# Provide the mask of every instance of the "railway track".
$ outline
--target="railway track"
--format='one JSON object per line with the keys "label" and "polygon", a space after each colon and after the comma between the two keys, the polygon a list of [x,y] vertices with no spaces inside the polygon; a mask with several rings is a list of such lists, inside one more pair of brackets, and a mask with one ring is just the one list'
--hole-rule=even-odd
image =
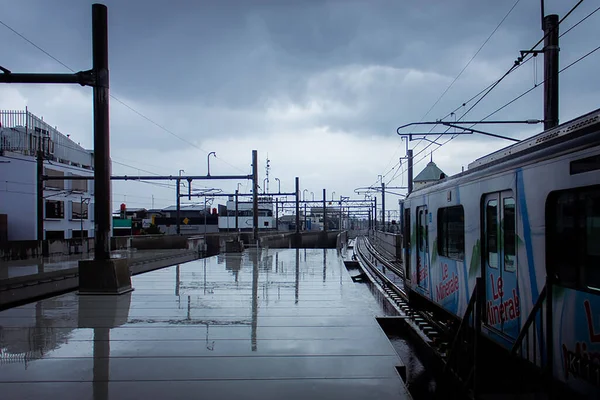
{"label": "railway track", "polygon": [[451,334],[448,326],[434,317],[432,313],[414,309],[409,305],[407,293],[404,286],[404,271],[398,261],[390,260],[383,255],[371,244],[367,238],[361,236],[356,239],[354,251],[365,274],[386,296],[392,303],[401,315],[406,318],[406,322],[434,353],[443,360],[446,358]]}

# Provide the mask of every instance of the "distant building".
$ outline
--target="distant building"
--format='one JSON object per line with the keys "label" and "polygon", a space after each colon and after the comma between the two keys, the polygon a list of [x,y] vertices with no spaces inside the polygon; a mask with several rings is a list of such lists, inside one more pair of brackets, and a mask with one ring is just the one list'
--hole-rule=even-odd
{"label": "distant building", "polygon": [[[93,176],[93,151],[85,149],[65,135],[28,111],[14,111],[0,111],[0,174],[3,178],[0,182],[0,214],[5,214],[8,240],[36,240],[38,227],[37,208],[38,193],[37,158],[38,153],[43,156],[43,174],[54,177],[73,176]],[[45,180],[43,186],[43,239],[67,239],[83,237],[94,237],[94,203],[93,180]]]}
{"label": "distant building", "polygon": [[439,180],[445,178],[446,174],[431,160],[427,165],[413,180],[414,190],[420,187]]}
{"label": "distant building", "polygon": [[[275,229],[275,219],[273,211],[273,199],[269,196],[262,196],[258,198],[258,229],[262,230],[269,229]],[[219,214],[218,223],[219,230],[224,231],[228,231],[235,230],[236,224],[236,209],[234,196],[229,196],[225,209]],[[253,220],[253,201],[238,201],[238,210],[237,217],[238,229],[242,231],[252,230],[254,225]]]}

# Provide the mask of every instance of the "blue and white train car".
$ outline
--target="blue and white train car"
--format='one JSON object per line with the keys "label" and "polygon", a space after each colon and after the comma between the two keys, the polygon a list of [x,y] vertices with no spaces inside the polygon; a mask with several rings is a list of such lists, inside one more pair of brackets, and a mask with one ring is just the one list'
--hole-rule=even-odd
{"label": "blue and white train car", "polygon": [[[436,305],[459,318],[464,315],[473,292],[477,277],[483,278],[485,303],[482,326],[482,333],[508,349],[512,348],[526,324],[532,313],[536,313],[536,341],[529,348],[532,358],[551,360],[554,377],[580,392],[597,392],[600,387],[600,109],[496,152],[471,163],[467,171],[415,190],[402,204],[403,212],[405,286],[410,290],[412,296]],[[541,312],[545,322],[549,316],[553,329],[547,330],[542,325]],[[552,342],[551,350],[544,343]]]}

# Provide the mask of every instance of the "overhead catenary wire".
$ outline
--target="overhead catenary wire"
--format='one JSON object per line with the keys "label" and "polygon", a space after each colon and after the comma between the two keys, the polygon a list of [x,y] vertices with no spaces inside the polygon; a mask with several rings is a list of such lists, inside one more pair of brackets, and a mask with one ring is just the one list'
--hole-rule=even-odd
{"label": "overhead catenary wire", "polygon": [[[194,147],[208,154],[208,151],[202,148],[196,144],[182,137],[171,130],[160,124],[155,121],[136,109],[114,95],[110,93],[110,97],[141,117],[159,128],[165,132]],[[76,71],[44,49],[38,45],[21,33],[17,31],[9,25],[4,22],[5,21],[0,20],[0,24],[2,25],[27,42],[46,55],[70,71],[75,73]],[[244,172],[242,169],[230,163],[223,159],[219,158],[219,160],[235,169],[239,171]]]}
{"label": "overhead catenary wire", "polygon": [[[515,8],[521,0],[516,0],[512,6],[489,35],[478,49],[457,75],[441,94],[433,104],[423,116],[420,120],[423,121],[447,93],[461,76],[498,30]],[[391,161],[397,154],[402,144],[400,144],[388,162],[388,166]],[[421,139],[413,148],[413,149],[419,146],[422,141]],[[453,114],[453,112],[442,118],[442,120]],[[391,170],[382,175],[385,177]],[[467,101],[468,102],[472,101],[478,94],[473,98]],[[436,127],[432,127],[430,132]]]}

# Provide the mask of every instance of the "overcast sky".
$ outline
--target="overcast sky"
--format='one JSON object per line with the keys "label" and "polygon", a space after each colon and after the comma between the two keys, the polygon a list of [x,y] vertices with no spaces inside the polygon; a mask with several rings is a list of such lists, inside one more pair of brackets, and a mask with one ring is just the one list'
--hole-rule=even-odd
{"label": "overcast sky", "polygon": [[[216,151],[217,159],[211,158],[211,174],[250,174],[251,150],[258,149],[261,187],[265,176],[265,158],[271,159],[270,191],[277,190],[276,176],[281,180],[281,191],[294,191],[294,176],[300,177],[300,186],[320,198],[324,187],[330,195],[358,197],[353,190],[376,183],[380,174],[388,186],[406,186],[405,162],[398,171],[398,158],[404,156],[406,143],[396,134],[396,127],[407,123],[442,118],[509,70],[520,51],[528,49],[542,37],[539,0],[521,0],[456,82],[426,116],[433,105],[515,4],[515,0],[395,1],[314,0],[292,1],[193,1],[105,1],[109,9],[109,52],[111,94],[172,133],[168,133],[111,98],[111,152],[114,174],[151,174],[176,175],[181,168],[188,174],[207,174],[207,152]],[[91,68],[91,0],[0,0],[0,20],[73,69],[83,70]],[[87,148],[92,146],[92,89],[73,86],[14,85],[0,87],[0,109],[22,109],[27,108]],[[594,76],[600,56],[598,51],[560,75],[560,118],[563,122],[599,107],[600,80]],[[0,25],[0,65],[15,72],[69,72],[64,67],[5,27]],[[543,81],[543,56],[539,56],[510,75],[464,118],[477,121],[534,85]],[[481,136],[460,136],[433,153],[433,159],[446,174],[454,174],[475,159],[511,143]],[[119,181],[113,185],[113,208],[125,200],[129,207],[152,207],[174,205],[174,183],[166,186]],[[564,67],[600,44],[600,11],[560,39],[560,66]],[[497,119],[543,119],[542,87],[493,116]],[[540,126],[501,127],[481,125],[481,129],[521,138],[539,132]],[[598,7],[598,1],[587,0],[559,27],[562,33]],[[566,15],[576,0],[546,0],[546,14]],[[237,181],[194,182],[193,187],[216,187],[228,192],[235,190]],[[426,166],[432,146],[416,158],[415,175]],[[418,154],[428,142],[413,141],[410,145]],[[387,196],[388,208],[397,209],[398,197]],[[456,111],[458,117],[474,103]],[[251,189],[243,180],[242,191]]]}

